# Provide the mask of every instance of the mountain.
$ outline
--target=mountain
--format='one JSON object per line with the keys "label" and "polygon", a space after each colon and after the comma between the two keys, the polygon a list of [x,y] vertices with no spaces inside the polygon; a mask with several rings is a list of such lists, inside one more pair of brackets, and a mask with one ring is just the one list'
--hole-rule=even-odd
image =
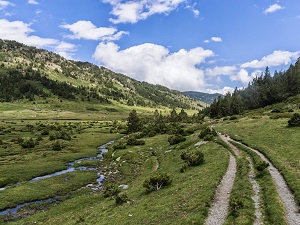
{"label": "mountain", "polygon": [[135,105],[140,106],[156,107],[163,106],[171,108],[201,109],[205,104],[188,97],[178,91],[172,90],[160,85],[154,85],[144,82],[137,81],[122,74],[114,72],[104,67],[97,66],[88,62],[84,62],[68,60],[59,55],[43,49],[39,49],[22,44],[15,41],[3,40],[0,39],[0,91],[0,101],[13,101],[19,99],[27,99],[32,100],[38,98],[43,98],[52,97],[76,101],[84,101],[105,104],[121,104],[131,106]]}
{"label": "mountain", "polygon": [[204,102],[208,104],[212,104],[214,100],[215,98],[216,100],[219,96],[223,96],[222,95],[217,93],[213,94],[206,93],[193,91],[186,91],[181,93],[183,93],[183,94],[192,98],[196,100]]}

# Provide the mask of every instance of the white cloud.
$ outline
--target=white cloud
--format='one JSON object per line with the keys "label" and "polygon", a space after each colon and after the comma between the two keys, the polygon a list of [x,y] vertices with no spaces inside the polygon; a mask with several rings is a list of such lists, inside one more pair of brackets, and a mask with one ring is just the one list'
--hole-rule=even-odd
{"label": "white cloud", "polygon": [[222,39],[219,37],[212,37],[211,40],[215,42],[222,42]]}
{"label": "white cloud", "polygon": [[[110,21],[116,24],[119,23],[135,23],[141,20],[147,19],[149,17],[155,14],[168,14],[172,11],[178,8],[180,4],[184,3],[188,4],[189,0],[133,0],[129,1],[115,0],[103,0],[103,2],[111,4],[113,8],[111,14],[115,16],[115,19],[111,18]],[[199,10],[195,10],[193,6],[190,7],[195,15],[199,14]]]}
{"label": "white cloud", "polygon": [[272,4],[274,5],[270,5],[269,8],[267,8],[264,12],[264,14],[267,14],[276,12],[276,11],[284,9],[285,8],[278,4]]}
{"label": "white cloud", "polygon": [[243,69],[242,69],[235,75],[230,76],[230,79],[233,81],[239,81],[243,83],[243,84],[247,84],[253,80],[253,77],[251,76],[249,76],[249,74],[247,70]]}
{"label": "white cloud", "polygon": [[97,47],[94,54],[94,59],[102,65],[111,69],[114,71],[126,74],[137,80],[144,81],[154,84],[160,84],[176,90],[202,90],[205,84],[204,79],[204,71],[196,67],[198,64],[204,63],[206,58],[215,55],[211,50],[206,50],[200,47],[189,50],[182,49],[177,52],[171,53],[164,46],[148,43],[136,46],[134,46],[124,50],[120,50],[120,47],[114,43],[110,42],[108,43],[100,43]]}
{"label": "white cloud", "polygon": [[232,75],[237,71],[237,67],[235,66],[217,66],[213,68],[209,68],[205,70],[205,75],[210,76],[228,75]]}
{"label": "white cloud", "polygon": [[218,37],[211,37],[211,39],[209,40],[204,40],[204,43],[210,43],[210,41],[217,42],[222,42],[222,38]]}
{"label": "white cloud", "polygon": [[259,60],[254,60],[250,62],[245,63],[241,65],[241,68],[259,68],[277,66],[283,65],[287,65],[291,63],[291,61],[297,59],[300,55],[300,51],[294,52],[285,51],[281,50],[276,50],[278,51],[275,51],[271,54],[262,58],[259,62]]}
{"label": "white cloud", "polygon": [[38,5],[39,3],[35,0],[28,0],[28,4]]}
{"label": "white cloud", "polygon": [[14,6],[14,4],[8,1],[2,0],[0,0],[0,10],[4,9],[5,8],[8,6]]}
{"label": "white cloud", "polygon": [[212,94],[219,93],[223,95],[225,95],[229,92],[232,93],[234,92],[234,88],[226,86],[221,89],[207,89],[206,92]]}
{"label": "white cloud", "polygon": [[77,50],[77,46],[73,44],[65,42],[61,41],[63,42],[61,42],[54,48],[55,50],[55,52],[68,59],[72,59],[74,57],[72,57]]}
{"label": "white cloud", "polygon": [[67,38],[74,39],[79,39],[96,40],[100,40],[104,41],[104,40],[108,41],[119,40],[124,34],[128,34],[128,32],[124,32],[124,31],[117,32],[117,28],[107,27],[97,27],[90,21],[77,21],[76,23],[70,24],[61,25],[60,27],[67,29],[74,34],[70,35],[66,35]]}
{"label": "white cloud", "polygon": [[[56,53],[61,53],[65,56],[70,52],[74,52],[76,48],[70,44],[63,42],[61,42],[58,40],[50,38],[43,38],[38,36],[32,35],[30,34],[34,32],[34,30],[30,28],[31,24],[25,23],[22,21],[9,21],[5,19],[0,19],[0,39],[14,40],[25,44],[30,46],[34,46],[40,48],[44,48],[49,47],[47,48],[54,49]],[[62,49],[66,50],[64,51],[64,53]]]}

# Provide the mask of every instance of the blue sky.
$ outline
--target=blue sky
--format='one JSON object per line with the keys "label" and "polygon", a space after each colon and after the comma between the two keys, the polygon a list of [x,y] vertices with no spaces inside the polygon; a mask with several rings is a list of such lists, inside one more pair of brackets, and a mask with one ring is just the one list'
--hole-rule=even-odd
{"label": "blue sky", "polygon": [[91,62],[124,74],[141,81],[163,85],[176,90],[184,91],[188,90],[225,93],[232,90],[236,87],[244,87],[256,76],[261,74],[268,65],[272,71],[285,70],[300,57],[300,7],[299,0],[197,0],[142,0],[138,1],[110,0],[0,0],[0,38],[14,40],[30,45],[50,50],[70,59]]}

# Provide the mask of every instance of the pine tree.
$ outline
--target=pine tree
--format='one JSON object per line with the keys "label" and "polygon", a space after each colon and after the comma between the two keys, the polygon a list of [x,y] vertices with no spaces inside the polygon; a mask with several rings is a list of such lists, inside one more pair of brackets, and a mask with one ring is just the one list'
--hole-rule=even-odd
{"label": "pine tree", "polygon": [[127,132],[130,133],[136,132],[140,130],[142,126],[142,123],[141,125],[140,120],[137,114],[136,110],[132,110],[129,114],[129,116],[127,122]]}

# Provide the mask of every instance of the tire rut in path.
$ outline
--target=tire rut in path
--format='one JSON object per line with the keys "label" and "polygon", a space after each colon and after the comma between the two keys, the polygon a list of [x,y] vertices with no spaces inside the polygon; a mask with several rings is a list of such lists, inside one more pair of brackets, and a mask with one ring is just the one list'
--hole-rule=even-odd
{"label": "tire rut in path", "polygon": [[234,156],[230,153],[230,158],[228,167],[226,173],[217,188],[215,194],[214,199],[212,203],[212,205],[209,211],[209,215],[205,222],[206,225],[216,225],[223,224],[227,216],[228,212],[229,200],[230,194],[232,190],[235,178],[236,172],[236,161]]}
{"label": "tire rut in path", "polygon": [[[294,197],[292,193],[288,187],[283,177],[276,167],[266,158],[267,157],[257,150],[247,146],[239,142],[236,143],[238,143],[243,145],[252,151],[259,155],[262,160],[269,163],[269,165],[268,169],[275,184],[277,191],[278,194],[285,208],[286,218],[286,222],[290,225],[300,225],[300,216],[299,209],[296,203],[295,202]],[[237,141],[235,141],[231,139],[231,141],[232,141],[236,142]]]}

